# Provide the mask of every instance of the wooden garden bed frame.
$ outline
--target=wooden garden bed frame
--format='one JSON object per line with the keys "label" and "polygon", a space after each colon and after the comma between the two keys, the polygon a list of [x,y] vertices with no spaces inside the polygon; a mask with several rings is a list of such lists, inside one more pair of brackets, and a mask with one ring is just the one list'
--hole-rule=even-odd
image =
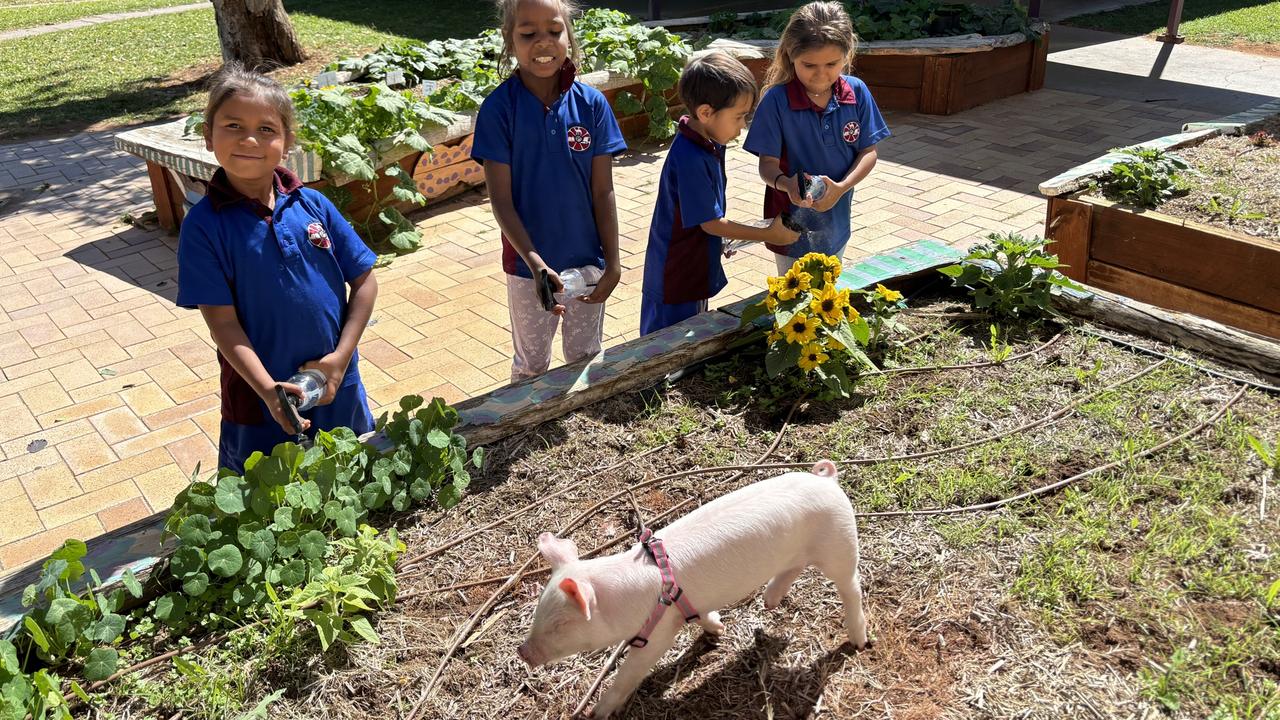
{"label": "wooden garden bed frame", "polygon": [[1053,239],[1052,248],[1069,267],[1063,272],[1072,279],[1164,308],[1192,313],[1258,334],[1280,340],[1280,243],[1165,215],[1113,203],[1097,197],[1079,194],[1049,199],[1046,236]]}
{"label": "wooden garden bed frame", "polygon": [[[1050,247],[1068,267],[1063,273],[1078,281],[1166,309],[1193,314],[1273,339],[1280,339],[1280,242],[1112,202],[1088,194],[1092,182],[1125,156],[1110,152],[1041,183],[1040,192],[1048,198],[1045,237],[1052,241]],[[1280,99],[1218,120],[1185,124],[1182,132],[1141,143],[1139,147],[1172,150],[1196,145],[1220,134],[1239,135],[1254,123],[1280,112]]]}

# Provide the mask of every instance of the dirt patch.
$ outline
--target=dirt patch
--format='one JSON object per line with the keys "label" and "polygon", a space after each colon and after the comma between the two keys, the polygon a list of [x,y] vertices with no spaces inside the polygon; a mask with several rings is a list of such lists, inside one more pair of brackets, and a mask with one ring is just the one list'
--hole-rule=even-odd
{"label": "dirt patch", "polygon": [[1280,149],[1280,116],[1272,116],[1247,130],[1244,136],[1218,136],[1199,145],[1176,152],[1195,167],[1199,174],[1188,177],[1191,187],[1187,193],[1170,200],[1159,207],[1160,212],[1261,238],[1280,240]]}

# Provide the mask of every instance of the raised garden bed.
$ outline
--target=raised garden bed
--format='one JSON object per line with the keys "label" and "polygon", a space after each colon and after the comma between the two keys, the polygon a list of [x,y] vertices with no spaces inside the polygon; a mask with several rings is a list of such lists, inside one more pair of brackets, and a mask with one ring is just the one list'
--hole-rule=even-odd
{"label": "raised garden bed", "polygon": [[[971,324],[952,298],[918,298],[905,320],[921,338],[894,355],[888,373],[865,379],[847,401],[764,404],[748,384],[761,360],[745,351],[662,392],[622,392],[493,444],[463,512],[426,512],[398,522],[408,550],[400,565],[400,601],[376,619],[382,642],[323,653],[304,625],[247,630],[217,648],[187,657],[199,670],[161,668],[121,681],[104,706],[117,712],[206,716],[251,706],[271,696],[270,717],[532,718],[568,716],[586,694],[609,652],[593,653],[528,672],[515,655],[545,577],[533,546],[540,531],[559,531],[583,550],[618,551],[631,543],[626,488],[631,488],[646,520],[658,526],[715,496],[783,469],[736,472],[733,466],[780,461],[805,466],[824,456],[844,462],[841,481],[858,510],[872,650],[856,654],[843,644],[836,591],[815,572],[804,573],[778,611],[765,611],[758,596],[721,611],[729,630],[717,643],[686,630],[629,706],[626,718],[853,717],[866,710],[903,717],[967,716],[979,708],[985,717],[1136,717],[1174,706],[1193,718],[1278,704],[1276,610],[1264,597],[1280,570],[1274,502],[1260,518],[1261,469],[1245,438],[1280,433],[1280,404],[1274,396],[1111,345],[1081,331],[1053,329],[1012,340],[1008,358],[994,364],[985,323]],[[990,513],[929,514],[929,510],[986,503],[1079,477],[1072,490],[1019,501]],[[458,640],[462,646],[450,663],[444,655]]]}
{"label": "raised garden bed", "polygon": [[[1280,541],[1262,459],[1269,438],[1280,435],[1279,347],[1215,325],[1104,295],[1064,293],[1053,300],[1059,309],[1144,333],[1100,343],[1098,330],[1082,327],[995,330],[950,295],[929,295],[933,274],[888,278],[938,262],[946,250],[922,243],[843,269],[846,288],[880,280],[911,295],[901,340],[844,400],[812,401],[781,393],[764,375],[760,331],[738,325],[744,302],[462,405],[460,433],[488,450],[462,505],[448,513],[429,507],[374,520],[394,523],[409,546],[397,565],[398,600],[359,631],[380,634],[381,645],[342,643],[322,653],[312,623],[298,618],[296,600],[266,606],[261,621],[202,640],[171,667],[166,659],[94,688],[99,714],[234,717],[256,705],[269,717],[525,718],[568,715],[587,690],[606,653],[594,653],[528,673],[512,652],[525,631],[541,578],[532,538],[545,529],[573,537],[584,551],[629,545],[627,488],[654,527],[741,484],[828,456],[842,463],[842,480],[861,516],[863,573],[874,648],[860,655],[843,646],[833,589],[814,574],[804,574],[779,612],[765,613],[756,595],[723,611],[730,631],[716,644],[686,633],[631,705],[628,717],[805,717],[826,710],[838,718],[869,710],[916,718],[972,714],[976,697],[989,717],[1142,716],[1164,706],[1194,716],[1238,716],[1279,706]],[[1151,337],[1175,341],[1273,375],[1250,380],[1246,371],[1166,348],[1164,360],[1113,343],[1151,345]],[[172,647],[165,632],[121,644],[130,663]],[[730,352],[669,389],[640,390],[671,370]],[[254,555],[271,553],[270,532],[258,525],[241,541]],[[226,513],[244,509],[234,478],[213,500]],[[213,542],[207,527],[182,521],[183,544]],[[222,548],[209,553],[209,568],[235,574]],[[270,491],[308,503],[301,482]],[[299,521],[264,509],[279,525]]]}
{"label": "raised garden bed", "polygon": [[[1280,239],[1259,236],[1162,212],[1119,204],[1097,196],[1091,185],[1123,157],[1113,153],[1067,172],[1041,185],[1041,193],[1049,197],[1045,230],[1061,260],[1071,267],[1063,272],[1074,279],[1162,307],[1191,313],[1273,338],[1280,338]],[[1146,142],[1142,147],[1170,150],[1193,147],[1225,133],[1239,134],[1280,109],[1280,103],[1273,103],[1232,119],[1189,127],[1187,132]]]}

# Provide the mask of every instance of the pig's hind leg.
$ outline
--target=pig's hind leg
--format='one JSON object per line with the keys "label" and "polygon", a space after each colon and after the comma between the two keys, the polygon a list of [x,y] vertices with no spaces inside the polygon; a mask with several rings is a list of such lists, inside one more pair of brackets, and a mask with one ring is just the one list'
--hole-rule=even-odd
{"label": "pig's hind leg", "polygon": [[766,587],[764,595],[764,602],[765,608],[771,610],[777,608],[794,582],[805,568],[802,566],[782,571],[770,581]]}
{"label": "pig's hind leg", "polygon": [[867,643],[866,628],[860,575],[858,569],[858,549],[856,531],[852,538],[852,551],[833,548],[826,557],[815,563],[820,571],[834,583],[841,597],[845,613],[845,628],[850,642],[857,649],[864,649]]}

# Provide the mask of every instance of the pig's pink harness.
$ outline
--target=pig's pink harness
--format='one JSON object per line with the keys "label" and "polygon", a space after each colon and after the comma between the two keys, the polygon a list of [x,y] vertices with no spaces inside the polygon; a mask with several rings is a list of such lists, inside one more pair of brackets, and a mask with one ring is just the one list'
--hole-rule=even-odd
{"label": "pig's pink harness", "polygon": [[649,636],[659,623],[668,607],[675,604],[683,614],[686,623],[699,619],[700,615],[685,596],[682,588],[677,584],[671,564],[662,542],[650,529],[642,527],[639,537],[640,544],[654,561],[661,573],[662,589],[656,605],[638,634],[629,643],[632,647],[641,648],[647,646]]}

